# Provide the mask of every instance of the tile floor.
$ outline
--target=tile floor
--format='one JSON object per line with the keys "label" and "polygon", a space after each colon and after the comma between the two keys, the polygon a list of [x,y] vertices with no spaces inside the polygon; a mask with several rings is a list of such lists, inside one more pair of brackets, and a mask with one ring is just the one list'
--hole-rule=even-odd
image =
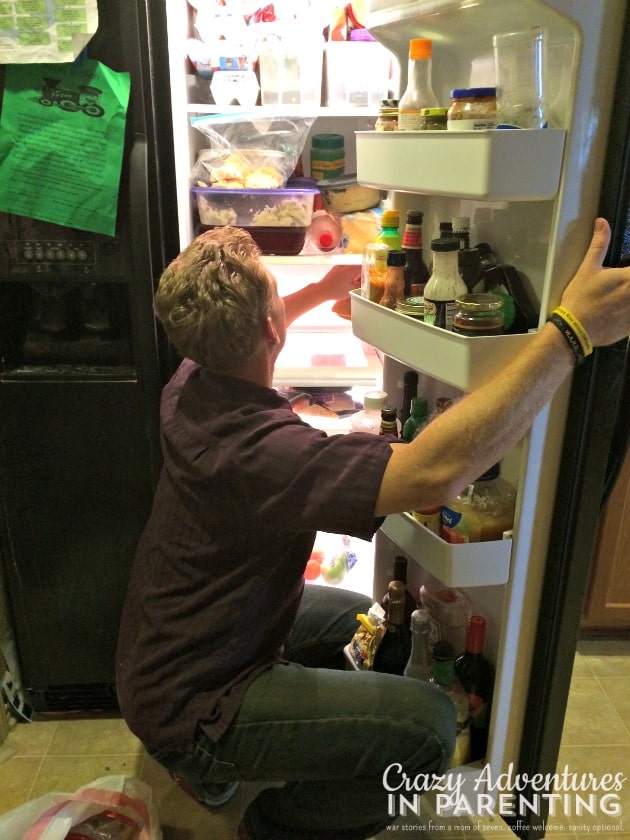
{"label": "tile floor", "polygon": [[[81,720],[17,723],[0,749],[0,758],[9,755],[0,765],[0,814],[49,791],[71,791],[101,776],[113,774],[135,775],[146,781],[153,789],[160,815],[165,840],[232,840],[234,829],[246,804],[257,791],[253,785],[244,786],[230,803],[215,815],[211,815],[191,800],[171,781],[166,772],[144,753],[140,744],[120,719]],[[576,817],[574,821],[584,824],[573,830],[565,817],[563,830],[548,833],[546,837],[579,840],[592,834],[603,840],[610,838],[630,838],[630,639],[613,640],[583,640],[578,644],[559,760],[559,768],[567,764],[572,772],[592,772],[597,778],[606,773],[623,773],[627,780],[622,791],[622,814],[617,817]],[[470,837],[472,832],[452,825],[448,838]],[[476,831],[474,836],[513,837],[509,832],[497,831],[498,826],[487,835]],[[381,833],[382,838],[397,836],[393,831]],[[606,828],[597,827],[605,821]]]}

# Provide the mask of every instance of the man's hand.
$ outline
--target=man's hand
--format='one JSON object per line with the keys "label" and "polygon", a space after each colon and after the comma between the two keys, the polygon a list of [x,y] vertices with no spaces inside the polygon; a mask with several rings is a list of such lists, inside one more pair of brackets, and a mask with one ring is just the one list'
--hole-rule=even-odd
{"label": "man's hand", "polygon": [[325,300],[341,300],[345,298],[351,290],[360,288],[361,280],[360,266],[354,265],[334,265],[327,273],[318,284],[321,288]]}
{"label": "man's hand", "polygon": [[630,334],[630,267],[622,268],[603,268],[603,263],[610,241],[610,228],[606,219],[598,218],[595,223],[594,233],[590,245],[582,262],[574,277],[567,286],[562,296],[561,304],[579,320],[586,331],[593,346],[608,345],[624,338]]}

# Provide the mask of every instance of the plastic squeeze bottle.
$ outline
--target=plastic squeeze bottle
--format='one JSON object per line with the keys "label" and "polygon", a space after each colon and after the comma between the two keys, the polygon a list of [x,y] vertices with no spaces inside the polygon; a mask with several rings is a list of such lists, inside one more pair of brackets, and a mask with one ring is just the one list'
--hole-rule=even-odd
{"label": "plastic squeeze bottle", "polygon": [[440,104],[432,88],[431,78],[432,66],[432,40],[425,38],[416,38],[409,41],[408,81],[407,87],[399,102],[398,115],[398,131],[416,131],[422,128],[421,110],[425,108],[436,107]]}

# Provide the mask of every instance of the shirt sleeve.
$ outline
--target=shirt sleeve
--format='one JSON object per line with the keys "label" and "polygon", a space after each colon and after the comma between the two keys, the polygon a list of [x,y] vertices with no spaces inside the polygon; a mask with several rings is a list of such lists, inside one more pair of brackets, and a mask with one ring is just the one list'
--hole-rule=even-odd
{"label": "shirt sleeve", "polygon": [[382,518],[375,518],[375,507],[384,471],[392,452],[389,438],[363,433],[354,433],[329,436],[305,423],[289,410],[281,421],[276,413],[260,422],[248,445],[243,448],[242,473],[247,484],[247,502],[251,507],[250,514],[260,516],[265,527],[274,530],[319,530],[350,535],[369,540],[382,522]]}

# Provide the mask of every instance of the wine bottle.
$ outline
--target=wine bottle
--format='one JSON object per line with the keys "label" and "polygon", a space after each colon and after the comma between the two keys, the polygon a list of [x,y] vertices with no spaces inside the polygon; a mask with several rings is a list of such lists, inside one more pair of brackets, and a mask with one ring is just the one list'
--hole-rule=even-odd
{"label": "wine bottle", "polygon": [[455,672],[468,696],[470,717],[471,757],[473,761],[484,758],[486,754],[490,719],[490,711],[494,679],[494,671],[491,664],[483,654],[486,630],[486,621],[482,616],[474,615],[469,618],[468,623],[465,651],[455,660]]}
{"label": "wine bottle", "polygon": [[382,639],[379,643],[374,656],[373,670],[379,672],[402,675],[409,659],[411,652],[411,632],[409,623],[405,619],[405,587],[402,582],[394,580],[390,582],[388,589],[388,603],[386,629]]}
{"label": "wine bottle", "polygon": [[[404,587],[405,613],[404,617],[406,625],[410,625],[412,613],[417,609],[417,604],[407,585],[407,558],[401,554],[394,557],[394,564],[392,580],[401,582]],[[381,601],[382,608],[387,611],[389,602],[389,587]]]}
{"label": "wine bottle", "polygon": [[410,657],[404,670],[404,676],[430,682],[432,672],[431,667],[430,618],[427,610],[420,608],[413,611],[411,618],[411,629],[412,645]]}
{"label": "wine bottle", "polygon": [[431,682],[439,686],[449,695],[455,706],[457,718],[456,743],[455,750],[450,767],[460,766],[467,763],[470,759],[471,752],[470,737],[470,718],[468,697],[455,672],[455,656],[454,649],[450,642],[440,640],[433,645],[433,661]]}
{"label": "wine bottle", "polygon": [[403,381],[403,393],[400,414],[401,430],[411,413],[411,402],[413,398],[417,396],[417,392],[419,379],[419,374],[413,370],[408,370],[404,372]]}

